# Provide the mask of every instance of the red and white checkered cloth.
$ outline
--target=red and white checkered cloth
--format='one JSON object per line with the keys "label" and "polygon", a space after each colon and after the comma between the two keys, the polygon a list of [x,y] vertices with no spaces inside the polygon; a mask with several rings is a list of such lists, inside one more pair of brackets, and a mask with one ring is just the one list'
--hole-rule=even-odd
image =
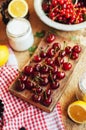
{"label": "red and white checkered cloth", "polygon": [[32,105],[26,102],[25,102],[19,98],[16,97],[11,94],[8,89],[11,83],[15,78],[17,76],[18,72],[14,66],[4,66],[0,68],[0,99],[2,99],[4,103],[4,108],[3,121],[3,125],[1,125],[1,119],[0,122],[0,126],[1,126],[0,130],[18,130],[22,127],[25,127],[26,129],[27,130],[64,130],[64,126],[62,122],[61,109],[59,102],[53,111],[54,112],[48,113],[44,112]]}

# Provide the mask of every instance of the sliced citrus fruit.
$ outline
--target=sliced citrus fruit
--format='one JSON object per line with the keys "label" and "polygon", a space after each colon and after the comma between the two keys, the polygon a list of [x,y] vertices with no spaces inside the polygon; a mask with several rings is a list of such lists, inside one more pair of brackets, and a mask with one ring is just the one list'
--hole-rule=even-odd
{"label": "sliced citrus fruit", "polygon": [[9,52],[8,47],[4,45],[0,45],[0,66],[3,66],[8,60],[9,56]]}
{"label": "sliced citrus fruit", "polygon": [[17,17],[25,17],[27,15],[28,11],[28,5],[26,1],[24,0],[13,0],[9,3],[8,8],[8,12],[10,15],[11,16],[14,18]]}
{"label": "sliced citrus fruit", "polygon": [[72,103],[68,106],[68,111],[67,111],[69,116],[74,122],[79,123],[86,123],[86,102],[78,100],[79,101],[76,101]]}

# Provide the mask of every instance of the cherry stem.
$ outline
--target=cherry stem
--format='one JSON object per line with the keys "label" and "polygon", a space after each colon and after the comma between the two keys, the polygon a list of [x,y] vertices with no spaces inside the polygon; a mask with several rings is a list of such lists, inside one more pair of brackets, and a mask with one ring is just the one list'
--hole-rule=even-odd
{"label": "cherry stem", "polygon": [[67,45],[65,41],[64,42],[63,51],[65,49],[66,45]]}
{"label": "cherry stem", "polygon": [[47,95],[45,91],[44,90],[44,95],[45,99],[47,99]]}
{"label": "cherry stem", "polygon": [[50,72],[50,76],[53,83],[55,81],[53,80],[51,71]]}

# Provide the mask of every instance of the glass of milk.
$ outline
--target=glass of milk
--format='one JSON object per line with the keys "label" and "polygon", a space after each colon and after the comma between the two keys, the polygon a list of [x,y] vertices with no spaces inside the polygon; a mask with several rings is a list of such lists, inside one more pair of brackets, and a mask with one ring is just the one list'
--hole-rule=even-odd
{"label": "glass of milk", "polygon": [[25,51],[26,50],[33,45],[34,39],[31,26],[29,21],[24,18],[13,18],[13,19],[9,21],[6,27],[6,34],[7,34],[10,46],[16,51]]}

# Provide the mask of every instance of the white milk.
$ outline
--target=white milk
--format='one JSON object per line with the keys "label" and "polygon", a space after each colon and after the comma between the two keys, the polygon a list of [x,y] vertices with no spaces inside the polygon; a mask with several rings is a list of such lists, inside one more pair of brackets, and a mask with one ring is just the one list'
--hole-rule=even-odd
{"label": "white milk", "polygon": [[25,51],[26,50],[33,45],[34,39],[32,32],[31,26],[29,22],[29,21],[24,18],[16,18],[12,19],[12,20],[8,22],[6,29],[6,31],[10,45],[14,50],[19,51]]}

